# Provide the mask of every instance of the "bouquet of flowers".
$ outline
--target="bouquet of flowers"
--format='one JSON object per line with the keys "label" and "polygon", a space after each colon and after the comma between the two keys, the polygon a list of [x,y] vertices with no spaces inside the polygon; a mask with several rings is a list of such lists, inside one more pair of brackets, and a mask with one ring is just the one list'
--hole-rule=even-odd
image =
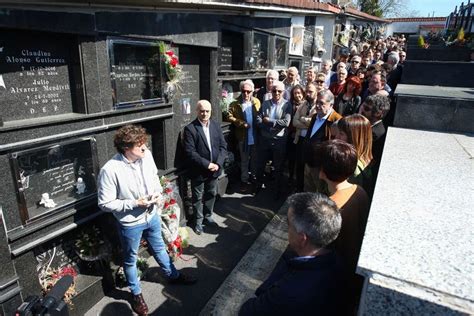
{"label": "bouquet of flowers", "polygon": [[93,261],[101,259],[108,256],[110,250],[108,246],[102,238],[100,231],[94,224],[92,227],[88,227],[84,229],[79,233],[77,238],[75,242],[75,250],[77,254],[82,260],[87,261]]}
{"label": "bouquet of flowers", "polygon": [[166,93],[171,97],[173,96],[177,89],[181,90],[179,83],[182,72],[182,67],[179,63],[179,59],[178,58],[168,45],[161,41],[158,44],[161,58],[162,58],[164,62],[164,66],[165,70],[168,80],[166,84]]}
{"label": "bouquet of flowers", "polygon": [[64,297],[64,301],[72,308],[73,304],[72,303],[72,298],[76,295],[75,282],[75,278],[77,274],[76,270],[71,266],[65,266],[60,268],[52,268],[48,267],[44,270],[42,270],[39,276],[40,285],[42,286],[43,295],[46,295],[63,276],[67,275],[71,275],[74,279],[74,281],[67,291],[65,293]]}
{"label": "bouquet of flowers", "polygon": [[163,205],[161,208],[161,226],[163,238],[168,247],[168,251],[172,259],[180,258],[183,248],[187,247],[188,243],[188,233],[185,227],[179,227],[180,208],[177,202],[178,194],[178,190],[177,186],[164,176],[159,179],[163,189]]}

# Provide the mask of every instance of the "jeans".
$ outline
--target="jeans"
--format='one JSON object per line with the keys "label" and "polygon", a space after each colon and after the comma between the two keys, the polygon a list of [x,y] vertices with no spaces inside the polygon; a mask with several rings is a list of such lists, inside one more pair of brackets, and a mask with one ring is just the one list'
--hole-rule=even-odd
{"label": "jeans", "polygon": [[[257,174],[256,173],[256,162],[257,154],[256,145],[249,145],[245,146],[243,141],[239,141],[238,143],[240,154],[241,162],[240,166],[241,172],[241,181],[245,183],[249,181],[249,164],[250,166],[250,170],[253,175]],[[248,151],[244,151],[244,147],[247,147],[246,150]]]}
{"label": "jeans", "polygon": [[166,250],[166,246],[161,235],[161,226],[160,217],[155,214],[149,222],[134,226],[120,226],[121,233],[123,241],[124,270],[128,285],[133,295],[137,295],[141,293],[140,283],[137,276],[137,268],[136,264],[138,255],[138,251],[142,235],[147,240],[149,248],[152,252],[153,256],[160,266],[162,273],[169,279],[176,279],[179,275]]}
{"label": "jeans", "polygon": [[283,172],[283,166],[285,161],[286,147],[287,138],[284,137],[274,139],[262,138],[258,149],[258,159],[257,180],[259,183],[263,183],[264,168],[266,163],[267,157],[272,156],[272,161],[276,177],[276,191],[280,191],[280,186],[282,182]]}
{"label": "jeans", "polygon": [[208,218],[212,217],[213,209],[217,193],[217,178],[209,178],[204,180],[191,179],[192,195],[193,210],[195,218],[196,225],[202,225],[203,219],[204,217]]}

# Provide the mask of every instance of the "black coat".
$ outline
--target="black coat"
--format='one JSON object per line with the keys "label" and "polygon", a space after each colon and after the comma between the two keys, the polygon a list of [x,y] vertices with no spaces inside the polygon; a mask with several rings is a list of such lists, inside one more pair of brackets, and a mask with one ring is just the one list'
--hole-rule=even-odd
{"label": "black coat", "polygon": [[[209,128],[212,151],[212,160],[210,156],[211,152],[208,145],[200,120],[196,119],[184,128],[184,149],[189,163],[188,167],[190,170],[191,177],[200,180],[204,180],[210,178],[217,178],[221,173],[223,169],[225,159],[227,155],[227,145],[220,127],[219,124],[212,120],[209,120]],[[219,165],[219,170],[215,172],[208,171],[208,167],[211,162]]]}

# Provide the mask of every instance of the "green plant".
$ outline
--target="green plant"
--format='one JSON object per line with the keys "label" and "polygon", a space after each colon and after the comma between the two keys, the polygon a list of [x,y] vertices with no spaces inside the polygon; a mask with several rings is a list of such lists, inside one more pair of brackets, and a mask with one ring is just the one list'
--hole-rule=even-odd
{"label": "green plant", "polygon": [[84,229],[79,233],[78,237],[75,242],[76,248],[80,256],[93,257],[99,255],[101,248],[104,243],[104,241],[101,237],[100,231],[95,225],[91,227]]}
{"label": "green plant", "polygon": [[420,48],[424,48],[425,44],[425,43],[424,39],[422,35],[421,34],[418,38],[418,45]]}

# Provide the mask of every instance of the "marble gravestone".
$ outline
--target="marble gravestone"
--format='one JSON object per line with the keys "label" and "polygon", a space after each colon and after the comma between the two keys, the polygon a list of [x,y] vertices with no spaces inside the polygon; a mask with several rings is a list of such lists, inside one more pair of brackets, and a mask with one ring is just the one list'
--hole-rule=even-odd
{"label": "marble gravestone", "polygon": [[121,108],[135,106],[154,104],[164,102],[163,98],[163,93],[161,69],[161,59],[158,45],[151,42],[141,42],[122,40],[109,40],[109,53],[111,60],[111,77],[114,94],[114,104],[115,108]]}
{"label": "marble gravestone", "polygon": [[97,167],[95,147],[95,141],[92,137],[73,141],[16,152],[11,154],[11,163],[16,181],[20,213],[23,223],[31,220],[92,195],[96,194],[96,181]]}
{"label": "marble gravestone", "polygon": [[269,44],[268,46],[269,37],[268,35],[254,32],[252,49],[251,53],[251,57],[253,60],[252,68],[259,69],[266,69],[268,66]]}
{"label": "marble gravestone", "polygon": [[77,43],[70,37],[65,35],[4,30],[0,30],[0,98],[5,106],[0,107],[0,121],[7,122],[77,112],[82,105],[77,104],[75,89],[83,87],[77,70],[79,62]]}

